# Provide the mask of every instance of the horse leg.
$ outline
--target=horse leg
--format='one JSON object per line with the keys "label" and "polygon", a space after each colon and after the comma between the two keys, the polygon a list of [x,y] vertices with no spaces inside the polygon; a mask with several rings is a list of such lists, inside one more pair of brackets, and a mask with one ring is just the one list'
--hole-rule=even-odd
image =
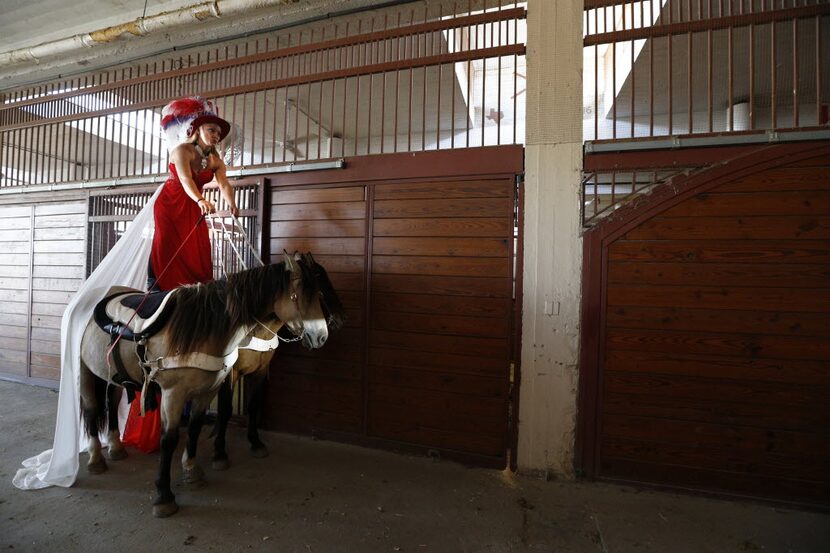
{"label": "horse leg", "polygon": [[119,428],[118,413],[118,406],[120,402],[122,394],[122,388],[115,386],[110,386],[108,390],[108,402],[107,406],[108,416],[108,446],[107,457],[111,460],[121,460],[127,458],[127,452],[121,441]]}
{"label": "horse leg", "polygon": [[232,395],[231,378],[230,376],[221,384],[218,394],[218,410],[215,428],[216,436],[214,442],[214,454],[212,460],[212,468],[215,470],[227,470],[229,466],[228,456],[226,450],[226,434],[227,426],[232,414]]}
{"label": "horse leg", "polygon": [[248,403],[248,410],[249,418],[247,435],[250,445],[251,456],[258,458],[266,458],[269,454],[268,447],[260,440],[258,432],[258,426],[266,392],[265,379],[267,375],[267,365],[265,368],[248,375],[251,397]]}
{"label": "horse leg", "polygon": [[188,426],[188,438],[185,450],[182,457],[182,467],[183,471],[182,476],[183,481],[188,484],[198,484],[204,482],[204,473],[202,469],[196,462],[196,452],[200,433],[204,423],[205,413],[210,402],[209,395],[206,394],[193,400],[191,408],[190,420]]}
{"label": "horse leg", "polygon": [[101,443],[99,437],[99,431],[104,425],[101,406],[106,390],[107,383],[93,374],[85,364],[81,362],[80,378],[81,406],[85,430],[89,438],[88,452],[89,456],[87,467],[89,474],[101,474],[107,470],[107,465],[101,450]]}
{"label": "horse leg", "polygon": [[169,389],[162,392],[161,412],[162,426],[161,451],[159,469],[156,481],[157,495],[153,505],[153,516],[161,518],[169,516],[177,512],[178,508],[171,487],[171,466],[172,458],[179,441],[179,425],[186,397],[179,390]]}

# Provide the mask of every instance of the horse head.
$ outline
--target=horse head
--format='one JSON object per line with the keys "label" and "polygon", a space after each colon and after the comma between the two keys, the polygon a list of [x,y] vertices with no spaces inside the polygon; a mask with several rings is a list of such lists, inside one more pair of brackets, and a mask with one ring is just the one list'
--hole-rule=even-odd
{"label": "horse head", "polygon": [[303,263],[308,266],[318,285],[320,301],[327,324],[330,330],[337,330],[343,326],[347,318],[344,308],[334,288],[326,271],[323,266],[317,263],[310,252],[304,254],[300,254],[299,260]]}
{"label": "horse head", "polygon": [[291,255],[284,251],[283,261],[286,271],[289,275],[288,285],[284,293],[275,295],[273,306],[274,312],[285,324],[291,332],[297,336],[302,336],[303,344],[310,349],[315,349],[323,346],[328,336],[328,328],[320,300],[321,294],[320,287],[308,264],[304,263],[300,254]]}

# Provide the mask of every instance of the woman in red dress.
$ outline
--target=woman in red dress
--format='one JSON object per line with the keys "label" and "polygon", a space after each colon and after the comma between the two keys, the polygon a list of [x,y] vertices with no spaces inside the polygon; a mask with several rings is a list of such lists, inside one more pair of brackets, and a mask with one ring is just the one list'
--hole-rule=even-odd
{"label": "woman in red dress", "polygon": [[214,213],[217,208],[202,195],[203,186],[215,179],[226,202],[234,216],[238,213],[234,200],[232,188],[227,179],[225,163],[216,152],[217,145],[229,133],[230,125],[216,114],[212,104],[199,96],[173,101],[162,110],[162,126],[167,137],[170,150],[170,175],[156,201],[154,209],[155,230],[151,252],[148,284],[151,289],[166,291],[182,285],[212,281],[213,273],[208,228],[201,216]]}
{"label": "woman in red dress", "polygon": [[[148,289],[152,291],[167,291],[182,285],[213,281],[213,272],[208,228],[203,216],[214,213],[217,208],[202,195],[203,186],[215,179],[232,214],[238,214],[231,186],[227,180],[225,163],[216,152],[217,145],[230,131],[230,124],[218,117],[212,103],[200,97],[193,97],[173,101],[163,109],[161,125],[168,141],[170,174],[155,202],[154,209],[155,227],[148,271]],[[130,410],[122,442],[149,453],[159,449],[161,421],[159,409],[151,410],[143,418],[139,414],[139,402],[134,400]]]}

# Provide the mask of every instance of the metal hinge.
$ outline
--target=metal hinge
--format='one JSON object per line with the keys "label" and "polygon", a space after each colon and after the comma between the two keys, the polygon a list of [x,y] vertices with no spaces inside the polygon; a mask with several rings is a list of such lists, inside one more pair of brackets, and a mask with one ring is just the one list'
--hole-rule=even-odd
{"label": "metal hinge", "polygon": [[512,384],[515,382],[515,364],[516,363],[512,362],[509,365],[509,383]]}

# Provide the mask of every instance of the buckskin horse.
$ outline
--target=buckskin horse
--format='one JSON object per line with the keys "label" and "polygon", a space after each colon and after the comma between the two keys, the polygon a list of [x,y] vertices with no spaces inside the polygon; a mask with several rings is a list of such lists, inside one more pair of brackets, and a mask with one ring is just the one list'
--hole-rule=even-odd
{"label": "buckskin horse", "polygon": [[179,510],[170,485],[171,460],[179,439],[179,423],[185,403],[192,400],[187,444],[182,458],[183,478],[191,482],[200,481],[203,473],[195,461],[197,440],[207,407],[227,375],[239,345],[259,321],[275,315],[310,348],[320,348],[327,340],[328,332],[320,300],[320,288],[314,275],[306,264],[285,253],[283,261],[231,275],[227,280],[181,287],[171,292],[166,307],[171,312],[162,329],[146,339],[144,358],[154,362],[142,362],[132,343],[122,340],[111,343],[111,336],[92,319],[87,325],[81,344],[80,396],[85,430],[90,437],[88,469],[91,474],[107,470],[97,433],[107,428],[108,455],[111,460],[124,458],[126,453],[120,439],[117,423],[117,406],[120,389],[115,386],[117,374],[108,361],[108,350],[117,348],[123,369],[133,381],[142,382],[148,369],[147,379],[157,383],[161,390],[161,410],[162,430],[160,464],[156,482],[157,496],[153,504],[154,517],[167,517]]}
{"label": "buckskin horse", "polygon": [[[262,458],[268,456],[268,449],[259,437],[258,428],[259,418],[266,389],[265,382],[275,349],[257,349],[240,348],[238,359],[234,365],[230,375],[223,383],[218,393],[217,417],[215,426],[214,453],[211,466],[216,470],[226,470],[229,465],[225,439],[227,426],[232,413],[232,389],[243,377],[247,379],[249,397],[246,402],[246,409],[248,416],[247,435],[252,456]],[[318,285],[320,301],[329,330],[337,330],[345,324],[346,317],[344,308],[323,266],[317,263],[310,252],[299,256],[299,262],[308,267]],[[253,336],[264,341],[273,340],[284,324],[280,319],[275,317],[264,322],[251,332]],[[304,342],[305,347],[310,347],[309,343]]]}

